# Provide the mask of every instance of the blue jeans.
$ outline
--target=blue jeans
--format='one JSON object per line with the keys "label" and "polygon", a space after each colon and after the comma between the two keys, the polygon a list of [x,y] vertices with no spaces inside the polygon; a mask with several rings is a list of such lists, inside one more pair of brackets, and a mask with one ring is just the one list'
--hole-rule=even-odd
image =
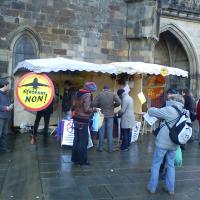
{"label": "blue jeans", "polygon": [[[199,129],[198,140],[200,144],[200,127]],[[200,125],[199,124],[199,126],[200,126]]]}
{"label": "blue jeans", "polygon": [[155,192],[156,190],[159,178],[159,172],[160,166],[162,162],[165,155],[166,155],[166,168],[167,170],[165,182],[166,182],[166,186],[169,192],[174,192],[175,180],[175,169],[174,164],[176,153],[176,151],[171,150],[167,150],[156,147],[154,152],[151,169],[151,173],[150,180],[148,184],[148,187],[151,192]]}
{"label": "blue jeans", "polygon": [[107,132],[108,146],[109,153],[110,151],[111,153],[113,149],[112,145],[113,135],[113,117],[108,117],[110,118],[104,118],[104,121],[102,126],[99,131],[99,139],[98,150],[102,151],[103,149],[104,138],[105,132],[105,128]]}

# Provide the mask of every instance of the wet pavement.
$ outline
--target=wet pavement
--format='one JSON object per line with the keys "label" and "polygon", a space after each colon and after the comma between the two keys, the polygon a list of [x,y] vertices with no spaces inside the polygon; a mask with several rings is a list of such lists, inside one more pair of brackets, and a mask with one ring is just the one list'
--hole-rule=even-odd
{"label": "wet pavement", "polygon": [[112,153],[105,152],[96,152],[95,148],[90,149],[88,153],[91,166],[81,166],[73,165],[70,160],[71,156],[71,150],[66,148],[61,149],[58,144],[55,137],[51,136],[49,145],[45,148],[42,143],[42,136],[40,136],[37,145],[33,145],[29,144],[29,135],[24,133],[9,136],[11,145],[13,150],[12,153],[0,154],[0,190],[1,188],[0,200],[32,200],[36,199],[49,200],[109,200],[113,199],[118,200],[149,200],[153,199],[158,200],[172,199],[183,200],[199,200],[200,196],[200,147],[197,141],[188,143],[184,152],[184,162],[183,167],[176,168],[176,187],[174,196],[170,196],[162,191],[164,182],[160,181],[156,195],[151,195],[146,192],[146,186],[149,176],[148,168],[150,168],[152,153],[154,145],[153,136],[149,135],[143,136],[139,142],[132,144],[128,152],[124,152],[116,151]]}

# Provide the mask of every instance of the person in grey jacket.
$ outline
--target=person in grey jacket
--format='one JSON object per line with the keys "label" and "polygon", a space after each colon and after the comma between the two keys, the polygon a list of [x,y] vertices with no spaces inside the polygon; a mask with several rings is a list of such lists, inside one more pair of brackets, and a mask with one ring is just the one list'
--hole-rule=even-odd
{"label": "person in grey jacket", "polygon": [[7,146],[6,140],[6,136],[8,131],[8,127],[11,116],[11,112],[13,108],[13,104],[10,103],[10,101],[9,97],[7,93],[9,89],[9,83],[8,81],[4,79],[0,79],[0,152],[4,152],[6,153],[10,152],[10,150]]}
{"label": "person in grey jacket", "polygon": [[121,132],[122,143],[121,146],[121,151],[127,151],[131,141],[132,131],[133,126],[135,125],[135,117],[134,113],[133,100],[129,95],[130,94],[126,93],[124,89],[119,89],[117,92],[117,93],[121,100],[121,109],[118,114],[121,118],[121,124],[120,122]]}
{"label": "person in grey jacket", "polygon": [[[184,105],[184,100],[182,96],[178,94],[174,94],[170,101],[167,101],[167,103],[165,107],[161,108],[149,108],[148,110],[148,114],[161,120],[162,120],[160,127],[161,127],[156,138],[155,145],[156,146],[154,152],[151,168],[151,172],[150,179],[148,184],[147,189],[153,195],[156,191],[157,186],[159,177],[159,169],[165,155],[166,155],[166,164],[167,172],[165,182],[166,180],[166,189],[169,194],[172,195],[174,194],[175,180],[175,170],[174,163],[176,152],[178,145],[174,144],[171,140],[169,136],[169,130],[165,122],[166,121],[169,125],[171,128],[177,122],[179,115],[175,108],[172,107],[172,105],[176,106],[182,113]],[[185,110],[185,112],[187,112],[189,118],[189,114],[190,113]]]}
{"label": "person in grey jacket", "polygon": [[120,106],[121,102],[121,101],[118,96],[111,91],[108,86],[104,86],[104,87],[103,91],[98,94],[94,100],[92,104],[93,107],[97,107],[101,109],[101,111],[104,115],[104,121],[102,126],[99,131],[99,142],[98,146],[97,151],[103,151],[103,147],[104,139],[105,127],[107,131],[108,145],[108,151],[111,152],[113,151],[112,143],[113,137],[113,128],[114,112],[114,108]]}

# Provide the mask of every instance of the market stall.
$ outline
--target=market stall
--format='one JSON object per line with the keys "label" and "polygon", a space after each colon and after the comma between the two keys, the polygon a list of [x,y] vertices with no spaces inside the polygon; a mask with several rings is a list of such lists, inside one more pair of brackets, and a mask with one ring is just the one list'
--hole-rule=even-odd
{"label": "market stall", "polygon": [[[98,64],[90,63],[82,61],[78,61],[60,57],[57,58],[41,59],[26,60],[17,64],[15,71],[15,88],[17,82],[21,76],[30,71],[37,73],[46,73],[51,78],[54,83],[55,91],[58,91],[59,95],[62,95],[63,91],[63,84],[65,80],[70,80],[73,82],[74,86],[78,88],[82,86],[85,81],[93,81],[97,84],[98,88],[97,94],[102,89],[104,85],[109,85],[112,90],[117,91],[117,89],[123,87],[127,84],[130,86],[130,95],[134,98],[135,108],[136,113],[142,113],[142,104],[141,99],[138,98],[138,94],[144,91],[143,83],[143,79],[144,75],[149,75],[153,76],[163,74],[163,76],[172,75],[186,77],[188,76],[188,72],[177,68],[167,67],[160,65],[148,63],[138,62],[116,62],[105,64]],[[16,97],[14,103],[14,126],[19,126],[26,121],[32,125],[36,114],[27,110],[20,104]],[[58,115],[60,115],[60,102],[57,102],[53,116],[51,118],[51,124],[57,124]]]}
{"label": "market stall", "polygon": [[[16,87],[17,83],[22,76],[28,72],[43,73],[48,74],[48,76],[52,80],[54,84],[55,90],[59,97],[63,95],[63,87],[65,80],[69,80],[73,83],[73,87],[77,89],[83,86],[85,81],[94,81],[98,86],[98,91],[102,90],[104,85],[109,85],[113,90],[117,90],[118,87],[115,80],[110,77],[111,74],[118,74],[118,71],[116,67],[109,67],[91,63],[80,61],[73,60],[60,57],[58,58],[26,60],[18,64],[15,70],[14,82],[15,92],[16,92]],[[33,124],[35,117],[35,112],[27,110],[19,101],[16,97],[16,93],[15,93],[14,108],[14,126],[17,127],[23,124]],[[54,125],[57,124],[58,119],[61,114],[61,98],[58,98],[59,102],[55,103],[54,112],[51,118],[50,125]]]}
{"label": "market stall", "polygon": [[138,97],[139,92],[143,92],[145,96],[147,101],[146,102],[145,107],[156,106],[152,103],[156,102],[157,99],[164,94],[164,90],[166,89],[167,85],[166,81],[166,77],[171,75],[174,76],[179,76],[187,78],[188,76],[188,72],[184,70],[177,68],[172,67],[168,67],[161,65],[151,63],[137,62],[112,62],[114,63],[105,64],[105,66],[111,67],[115,67],[118,69],[118,73],[127,73],[129,78],[133,76],[140,80],[140,86],[139,88],[137,84],[137,90],[135,86],[131,91],[131,96],[134,98],[135,102],[135,112],[138,113],[142,113],[143,110],[142,107],[140,99]]}

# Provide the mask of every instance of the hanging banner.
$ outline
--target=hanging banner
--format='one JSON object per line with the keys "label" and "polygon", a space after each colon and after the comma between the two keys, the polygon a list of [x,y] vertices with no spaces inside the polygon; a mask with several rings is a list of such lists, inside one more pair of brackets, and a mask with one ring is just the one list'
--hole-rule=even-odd
{"label": "hanging banner", "polygon": [[31,72],[30,72],[21,77],[17,84],[16,89],[16,94],[19,101],[27,110],[35,111],[39,111],[45,109],[52,101],[54,97],[54,86],[51,80],[47,75],[43,74],[38,74]]}
{"label": "hanging banner", "polygon": [[156,99],[163,95],[165,87],[165,80],[164,76],[160,75],[154,75],[156,76],[152,76],[147,80],[146,89],[146,93],[149,99],[150,98],[152,100]]}

